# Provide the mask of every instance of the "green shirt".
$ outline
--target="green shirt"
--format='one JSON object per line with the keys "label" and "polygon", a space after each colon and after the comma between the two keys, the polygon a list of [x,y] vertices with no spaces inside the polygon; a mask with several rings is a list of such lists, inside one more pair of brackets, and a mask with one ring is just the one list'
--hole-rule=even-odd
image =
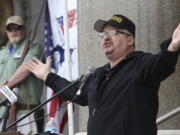
{"label": "green shirt", "polygon": [[[12,55],[10,52],[10,46],[9,44],[0,48],[0,80],[1,84],[4,80],[8,80],[14,73],[20,65],[20,58],[22,54],[25,44],[25,40],[24,42],[17,44],[15,49],[14,47],[14,49]],[[36,105],[40,103],[40,99],[43,87],[43,82],[38,79],[32,74],[30,74],[27,79],[26,79],[17,86],[19,87],[18,94],[18,99],[17,103],[33,105]],[[41,60],[42,60],[43,54],[43,50],[41,45],[35,41],[30,45],[29,50],[22,64],[26,62],[34,56]]]}

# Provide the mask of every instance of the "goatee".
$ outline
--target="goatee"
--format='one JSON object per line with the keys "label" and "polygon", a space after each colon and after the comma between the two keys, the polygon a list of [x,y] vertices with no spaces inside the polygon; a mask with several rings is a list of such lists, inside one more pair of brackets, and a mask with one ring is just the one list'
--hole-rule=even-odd
{"label": "goatee", "polygon": [[15,36],[17,37],[13,37],[9,39],[10,41],[11,42],[9,43],[16,44],[21,41],[21,37],[19,36]]}

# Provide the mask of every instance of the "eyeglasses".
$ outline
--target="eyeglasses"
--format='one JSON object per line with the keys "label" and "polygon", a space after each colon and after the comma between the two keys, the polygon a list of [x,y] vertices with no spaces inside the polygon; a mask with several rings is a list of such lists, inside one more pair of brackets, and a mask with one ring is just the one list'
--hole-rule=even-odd
{"label": "eyeglasses", "polygon": [[13,31],[20,30],[24,27],[23,26],[17,25],[9,25],[6,27],[7,31],[12,32]]}
{"label": "eyeglasses", "polygon": [[103,32],[99,33],[99,36],[102,38],[104,38],[105,35],[113,36],[117,34],[118,33],[124,34],[130,36],[132,36],[132,34],[118,30],[111,30],[107,32]]}

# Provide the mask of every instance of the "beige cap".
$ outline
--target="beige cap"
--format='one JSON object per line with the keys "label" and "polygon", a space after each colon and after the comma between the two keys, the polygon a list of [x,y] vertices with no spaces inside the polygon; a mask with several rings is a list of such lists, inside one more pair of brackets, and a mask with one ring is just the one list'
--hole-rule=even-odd
{"label": "beige cap", "polygon": [[11,24],[24,25],[24,21],[22,17],[18,16],[12,16],[8,18],[6,24],[7,27],[10,23]]}

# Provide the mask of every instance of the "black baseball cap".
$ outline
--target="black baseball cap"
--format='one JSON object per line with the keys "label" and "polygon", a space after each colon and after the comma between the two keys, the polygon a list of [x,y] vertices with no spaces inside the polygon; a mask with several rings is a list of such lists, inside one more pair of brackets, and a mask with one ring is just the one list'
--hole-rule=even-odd
{"label": "black baseball cap", "polygon": [[106,20],[97,20],[94,25],[94,29],[98,32],[103,32],[104,26],[108,24],[115,27],[122,29],[126,29],[128,31],[135,37],[135,31],[136,27],[134,23],[129,19],[123,15],[115,14],[117,15],[113,15],[110,19]]}

